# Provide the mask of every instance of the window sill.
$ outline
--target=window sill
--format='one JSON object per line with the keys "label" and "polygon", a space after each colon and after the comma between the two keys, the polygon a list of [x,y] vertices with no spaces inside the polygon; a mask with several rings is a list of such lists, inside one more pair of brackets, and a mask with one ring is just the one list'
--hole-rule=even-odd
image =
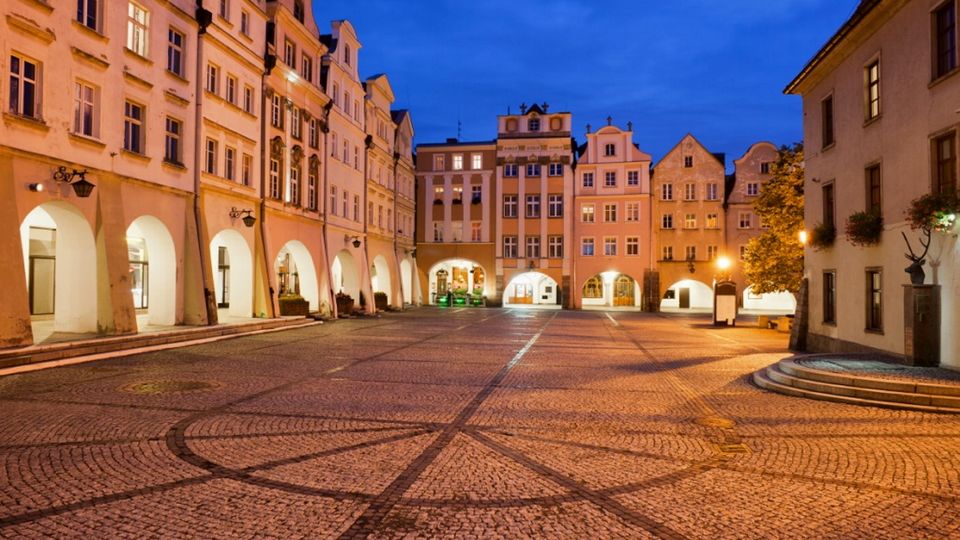
{"label": "window sill", "polygon": [[49,131],[50,127],[42,118],[31,117],[5,112],[3,116],[5,122],[11,122],[20,124],[24,126],[44,131]]}
{"label": "window sill", "polygon": [[864,123],[863,124],[863,128],[866,128],[874,124],[879,123],[879,122],[882,118],[882,114],[878,114],[878,115],[872,118],[865,119]]}
{"label": "window sill", "polygon": [[220,23],[227,28],[232,29],[234,26],[234,24],[220,14],[217,14],[216,17],[218,22]]}
{"label": "window sill", "polygon": [[167,76],[179,83],[185,84],[189,84],[190,81],[183,76],[168,69],[163,70]]}
{"label": "window sill", "polygon": [[185,165],[183,163],[171,161],[164,159],[161,163],[163,167],[173,170],[177,172],[184,172],[187,170]]}
{"label": "window sill", "polygon": [[150,162],[152,158],[144,154],[130,150],[126,149],[121,149],[121,154],[130,158],[146,163]]}
{"label": "window sill", "polygon": [[957,66],[950,71],[934,79],[928,84],[928,88],[931,89],[939,85],[943,82],[954,77],[958,73],[960,73],[960,66]]}
{"label": "window sill", "polygon": [[28,2],[39,7],[43,9],[49,13],[53,12],[55,8],[50,4],[42,0],[27,0]]}
{"label": "window sill", "polygon": [[149,66],[153,66],[153,61],[147,57],[140,54],[124,46],[124,53],[140,62],[145,64]]}
{"label": "window sill", "polygon": [[837,327],[837,325],[836,321],[821,321],[821,325],[824,326],[835,328]]}
{"label": "window sill", "polygon": [[75,19],[72,19],[72,24],[86,34],[105,43],[109,43],[109,38],[100,31],[96,29],[91,28],[83,24]]}
{"label": "window sill", "polygon": [[876,329],[866,328],[865,327],[864,332],[868,334],[879,335],[881,336],[885,334],[884,333],[883,329]]}
{"label": "window sill", "polygon": [[103,150],[106,146],[106,144],[95,138],[91,136],[71,132],[67,134],[71,140],[80,143],[92,146]]}
{"label": "window sill", "polygon": [[834,141],[827,145],[821,147],[821,152],[826,152],[836,147],[836,141]]}

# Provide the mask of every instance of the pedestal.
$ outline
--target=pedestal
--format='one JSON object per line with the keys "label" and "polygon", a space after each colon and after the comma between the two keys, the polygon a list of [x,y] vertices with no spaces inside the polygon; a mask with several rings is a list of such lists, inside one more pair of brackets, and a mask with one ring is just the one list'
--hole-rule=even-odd
{"label": "pedestal", "polygon": [[904,285],[904,325],[905,355],[908,365],[932,367],[938,366],[940,362],[940,332],[941,328],[940,311],[940,285]]}

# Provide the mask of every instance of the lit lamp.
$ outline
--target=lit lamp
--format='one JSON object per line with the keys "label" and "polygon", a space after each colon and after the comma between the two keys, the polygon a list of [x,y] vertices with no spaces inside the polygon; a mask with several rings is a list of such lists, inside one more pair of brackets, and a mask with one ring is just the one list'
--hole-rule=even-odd
{"label": "lit lamp", "polygon": [[719,256],[716,260],[715,264],[718,272],[718,277],[722,278],[728,274],[733,265],[732,261],[729,257],[725,256]]}
{"label": "lit lamp", "polygon": [[798,235],[800,244],[804,246],[808,245],[809,239],[809,235],[808,231],[804,230],[801,230]]}
{"label": "lit lamp", "polygon": [[66,167],[60,166],[53,172],[53,179],[58,183],[65,183],[72,186],[75,193],[78,197],[83,198],[89,197],[93,190],[95,185],[85,179],[85,174],[89,171],[85,170],[81,171],[74,169],[68,172]]}
{"label": "lit lamp", "polygon": [[235,207],[232,207],[229,215],[233,220],[242,216],[242,221],[246,227],[251,228],[256,224],[256,218],[252,215],[253,211],[249,209],[240,210]]}
{"label": "lit lamp", "polygon": [[352,244],[354,248],[360,248],[361,246],[361,240],[359,236],[354,236],[350,237],[346,235],[344,236],[348,239],[352,238]]}

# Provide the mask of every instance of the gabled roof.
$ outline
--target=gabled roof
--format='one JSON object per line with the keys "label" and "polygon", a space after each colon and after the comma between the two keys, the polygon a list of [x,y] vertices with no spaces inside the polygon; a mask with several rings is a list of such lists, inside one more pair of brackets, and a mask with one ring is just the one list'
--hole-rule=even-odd
{"label": "gabled roof", "polygon": [[388,78],[386,74],[382,73],[369,76],[363,84],[366,91],[368,84],[375,85],[379,85],[384,91],[391,103],[396,99]]}
{"label": "gabled roof", "polygon": [[534,113],[541,114],[546,114],[544,110],[537,104],[535,103],[527,109],[527,110],[524,114],[524,115],[528,115]]}
{"label": "gabled roof", "polygon": [[702,148],[710,155],[719,162],[721,166],[726,167],[725,158],[725,153],[715,153],[709,152],[703,144],[694,136],[690,133],[688,133],[661,158],[654,166],[655,167],[659,166],[662,162],[683,144],[688,138],[693,140],[696,144]]}

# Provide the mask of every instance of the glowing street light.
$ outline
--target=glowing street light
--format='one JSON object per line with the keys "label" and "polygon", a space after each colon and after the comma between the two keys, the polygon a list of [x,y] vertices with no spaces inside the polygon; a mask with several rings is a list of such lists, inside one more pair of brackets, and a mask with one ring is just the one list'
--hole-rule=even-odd
{"label": "glowing street light", "polygon": [[732,262],[730,258],[726,256],[719,256],[716,261],[716,265],[718,270],[723,271],[729,270],[732,266]]}
{"label": "glowing street light", "polygon": [[801,230],[798,235],[799,237],[799,241],[801,245],[806,246],[808,244],[809,240],[809,235],[808,231],[805,230]]}

